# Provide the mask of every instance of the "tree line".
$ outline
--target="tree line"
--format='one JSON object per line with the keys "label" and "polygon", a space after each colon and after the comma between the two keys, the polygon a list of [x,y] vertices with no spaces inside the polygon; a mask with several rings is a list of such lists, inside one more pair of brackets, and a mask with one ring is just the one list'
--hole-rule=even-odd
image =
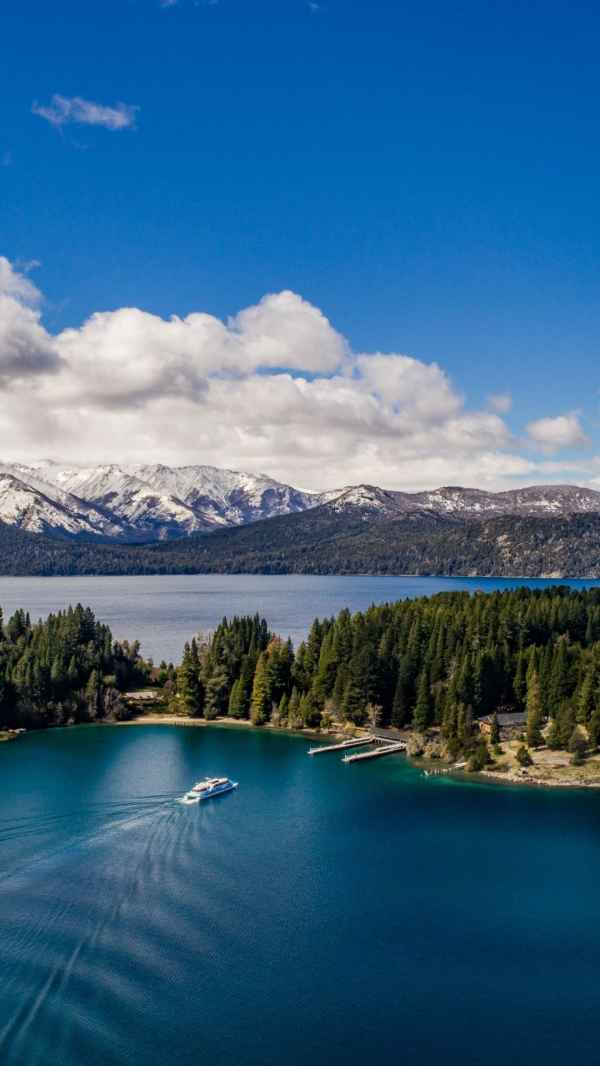
{"label": "tree line", "polygon": [[[487,593],[445,592],[433,596],[381,605],[353,614],[343,609],[336,618],[314,620],[307,638],[297,649],[272,633],[259,616],[224,619],[210,639],[187,643],[173,685],[173,704],[191,715],[213,718],[223,715],[294,728],[328,726],[333,722],[413,728],[422,734],[437,725],[452,756],[467,752],[477,759],[486,760],[476,720],[482,716],[508,712],[525,712],[527,742],[533,747],[544,742],[579,753],[600,744],[600,589],[573,590],[560,586],[541,590],[522,588]],[[497,743],[497,726],[493,724],[492,741]]]}
{"label": "tree line", "polygon": [[35,728],[124,717],[128,713],[120,694],[129,688],[146,684],[151,676],[151,665],[141,658],[138,643],[114,642],[109,627],[97,621],[91,609],[77,605],[33,624],[28,613],[18,609],[6,623],[0,609],[0,728]]}
{"label": "tree line", "polygon": [[423,735],[436,726],[451,756],[464,752],[477,763],[488,758],[476,724],[479,717],[492,715],[492,744],[498,743],[497,713],[518,711],[526,715],[525,735],[530,748],[543,743],[572,752],[575,761],[600,745],[600,589],[573,590],[563,587],[540,589],[519,588],[489,593],[451,592],[376,606],[354,614],[344,609],[334,618],[316,619],[299,648],[275,635],[260,616],[225,618],[210,637],[186,643],[180,666],[154,665],[141,657],[138,643],[114,642],[109,627],[97,621],[92,610],[78,605],[35,623],[20,609],[5,623],[0,611],[0,728],[40,727],[123,717],[128,713],[122,693],[151,683],[160,687],[172,709],[211,720],[223,716],[295,729],[329,727],[334,724],[410,727]]}

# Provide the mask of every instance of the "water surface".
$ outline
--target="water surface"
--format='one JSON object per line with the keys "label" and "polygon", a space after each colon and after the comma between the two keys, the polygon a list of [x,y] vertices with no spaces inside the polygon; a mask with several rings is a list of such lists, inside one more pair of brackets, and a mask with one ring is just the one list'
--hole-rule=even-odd
{"label": "water surface", "polygon": [[[109,624],[117,638],[140,639],[145,655],[179,662],[184,643],[196,633],[213,630],[225,615],[261,613],[268,621],[273,631],[297,643],[304,638],[313,619],[337,614],[345,606],[353,611],[366,609],[370,604],[458,589],[488,590],[518,586],[541,587],[553,585],[557,581],[507,579],[362,576],[261,575],[153,576],[111,577],[0,578],[0,604],[7,616],[20,606],[29,610],[34,620],[78,601],[93,608],[101,620]],[[587,587],[600,584],[592,581],[561,582],[576,587]]]}
{"label": "water surface", "polygon": [[[334,757],[306,758],[306,740],[240,729],[100,726],[49,731],[0,747],[2,802],[0,810],[0,1057],[5,1066],[78,1065],[212,1066],[392,1066],[403,1061],[415,1066],[583,1065],[597,1061],[600,942],[597,901],[600,878],[600,797],[590,793],[538,791],[424,778],[401,757],[345,767]],[[176,800],[201,773],[225,772],[242,782],[239,791],[197,807],[182,807]]]}

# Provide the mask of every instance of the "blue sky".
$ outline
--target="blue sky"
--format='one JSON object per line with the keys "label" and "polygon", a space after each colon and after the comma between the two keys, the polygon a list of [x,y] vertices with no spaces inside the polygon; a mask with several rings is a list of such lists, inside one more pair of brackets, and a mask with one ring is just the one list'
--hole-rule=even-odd
{"label": "blue sky", "polygon": [[[158,0],[76,3],[8,2],[1,17],[0,250],[18,275],[26,271],[43,297],[37,306],[49,338],[80,327],[93,312],[133,307],[165,318],[199,312],[224,320],[272,293],[290,290],[322,312],[355,352],[399,353],[441,366],[468,413],[489,410],[488,394],[511,393],[513,407],[495,405],[512,439],[489,427],[457,442],[455,462],[427,467],[425,482],[465,471],[482,481],[594,480],[599,447],[597,357],[600,332],[598,70],[600,8],[552,3],[368,3],[238,0],[161,5]],[[332,476],[418,485],[420,442],[429,425],[410,426],[411,468],[383,460],[390,432],[399,448],[403,434],[382,417],[383,427],[360,416],[354,464],[334,460],[345,439],[325,441]],[[227,465],[259,464],[269,472],[313,483],[318,477],[318,455],[292,463],[273,424],[262,449],[247,447],[252,428],[222,454]],[[55,95],[114,108],[119,102],[137,108],[133,129],[43,118]],[[59,406],[75,394],[72,382],[59,399],[56,373],[51,383],[35,378],[41,399],[48,394],[58,412],[34,440],[23,423],[23,453],[60,447]],[[120,403],[136,455],[157,450],[139,419],[139,391]],[[219,461],[190,428],[169,454],[171,459]],[[313,369],[282,359],[279,368],[307,377],[338,373],[329,363]],[[522,456],[520,465],[475,463],[478,455]],[[379,378],[377,387],[392,407],[410,403]],[[199,390],[195,418],[216,417],[205,390]],[[527,425],[562,416],[566,424],[527,433]],[[90,403],[117,420],[116,409],[90,391]],[[302,416],[295,431],[308,455],[310,435]],[[101,456],[101,444],[89,438],[86,456]],[[442,459],[453,432],[433,447]],[[77,405],[85,407],[85,385],[79,381]]]}

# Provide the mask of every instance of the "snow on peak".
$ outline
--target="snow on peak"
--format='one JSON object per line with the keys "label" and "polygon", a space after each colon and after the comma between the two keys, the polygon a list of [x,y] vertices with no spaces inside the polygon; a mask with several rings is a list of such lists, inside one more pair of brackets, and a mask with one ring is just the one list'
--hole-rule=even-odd
{"label": "snow on peak", "polygon": [[569,485],[534,486],[497,493],[452,485],[416,493],[392,491],[365,483],[319,494],[302,491],[267,476],[204,465],[171,466],[163,464],[74,464],[47,458],[27,463],[0,462],[0,521],[36,532],[50,532],[60,535],[83,535],[131,541],[164,539],[244,524],[275,516],[304,511],[323,505],[336,514],[361,512],[364,519],[398,518],[433,514],[457,520],[474,520],[496,515],[549,515],[600,512],[600,491]]}

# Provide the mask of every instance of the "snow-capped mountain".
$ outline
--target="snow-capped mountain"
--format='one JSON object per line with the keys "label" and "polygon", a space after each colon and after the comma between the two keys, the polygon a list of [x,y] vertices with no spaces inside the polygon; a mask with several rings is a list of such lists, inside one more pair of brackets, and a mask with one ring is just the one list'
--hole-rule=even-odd
{"label": "snow-capped mountain", "polygon": [[537,486],[496,493],[456,486],[415,493],[388,490],[365,484],[319,494],[304,492],[265,476],[200,465],[173,467],[160,464],[80,465],[42,460],[31,463],[0,463],[0,521],[33,532],[46,532],[57,536],[97,538],[131,542],[162,540],[251,523],[263,519],[310,510],[320,506],[344,520],[344,515],[367,522],[383,518],[416,518],[434,516],[456,521],[468,521],[495,516],[553,516],[578,513],[600,513],[600,491],[568,485]]}
{"label": "snow-capped mountain", "polygon": [[318,505],[325,497],[300,491],[264,476],[202,466],[170,467],[163,465],[109,465],[87,466],[40,460],[27,465],[20,463],[0,463],[0,472],[5,480],[0,497],[0,520],[34,532],[103,537],[131,541],[147,541],[185,536],[191,533],[244,524],[260,519],[304,510]]}
{"label": "snow-capped mountain", "polygon": [[443,487],[437,490],[412,493],[387,490],[368,485],[347,487],[327,502],[327,508],[337,513],[360,511],[369,516],[387,518],[422,515],[438,515],[456,519],[470,520],[498,515],[545,516],[585,513],[600,513],[600,492],[582,487],[566,485],[536,486],[494,493],[483,490],[459,487]]}
{"label": "snow-capped mountain", "polygon": [[39,532],[119,538],[126,534],[125,526],[116,519],[82,500],[36,478],[24,480],[0,466],[0,521],[34,532]]}
{"label": "snow-capped mountain", "polygon": [[264,518],[306,510],[319,504],[323,499],[322,495],[304,492],[264,476],[205,466],[170,467],[159,464],[124,468],[159,491],[165,492],[182,500],[197,513],[201,513],[207,522],[217,525],[241,525]]}

